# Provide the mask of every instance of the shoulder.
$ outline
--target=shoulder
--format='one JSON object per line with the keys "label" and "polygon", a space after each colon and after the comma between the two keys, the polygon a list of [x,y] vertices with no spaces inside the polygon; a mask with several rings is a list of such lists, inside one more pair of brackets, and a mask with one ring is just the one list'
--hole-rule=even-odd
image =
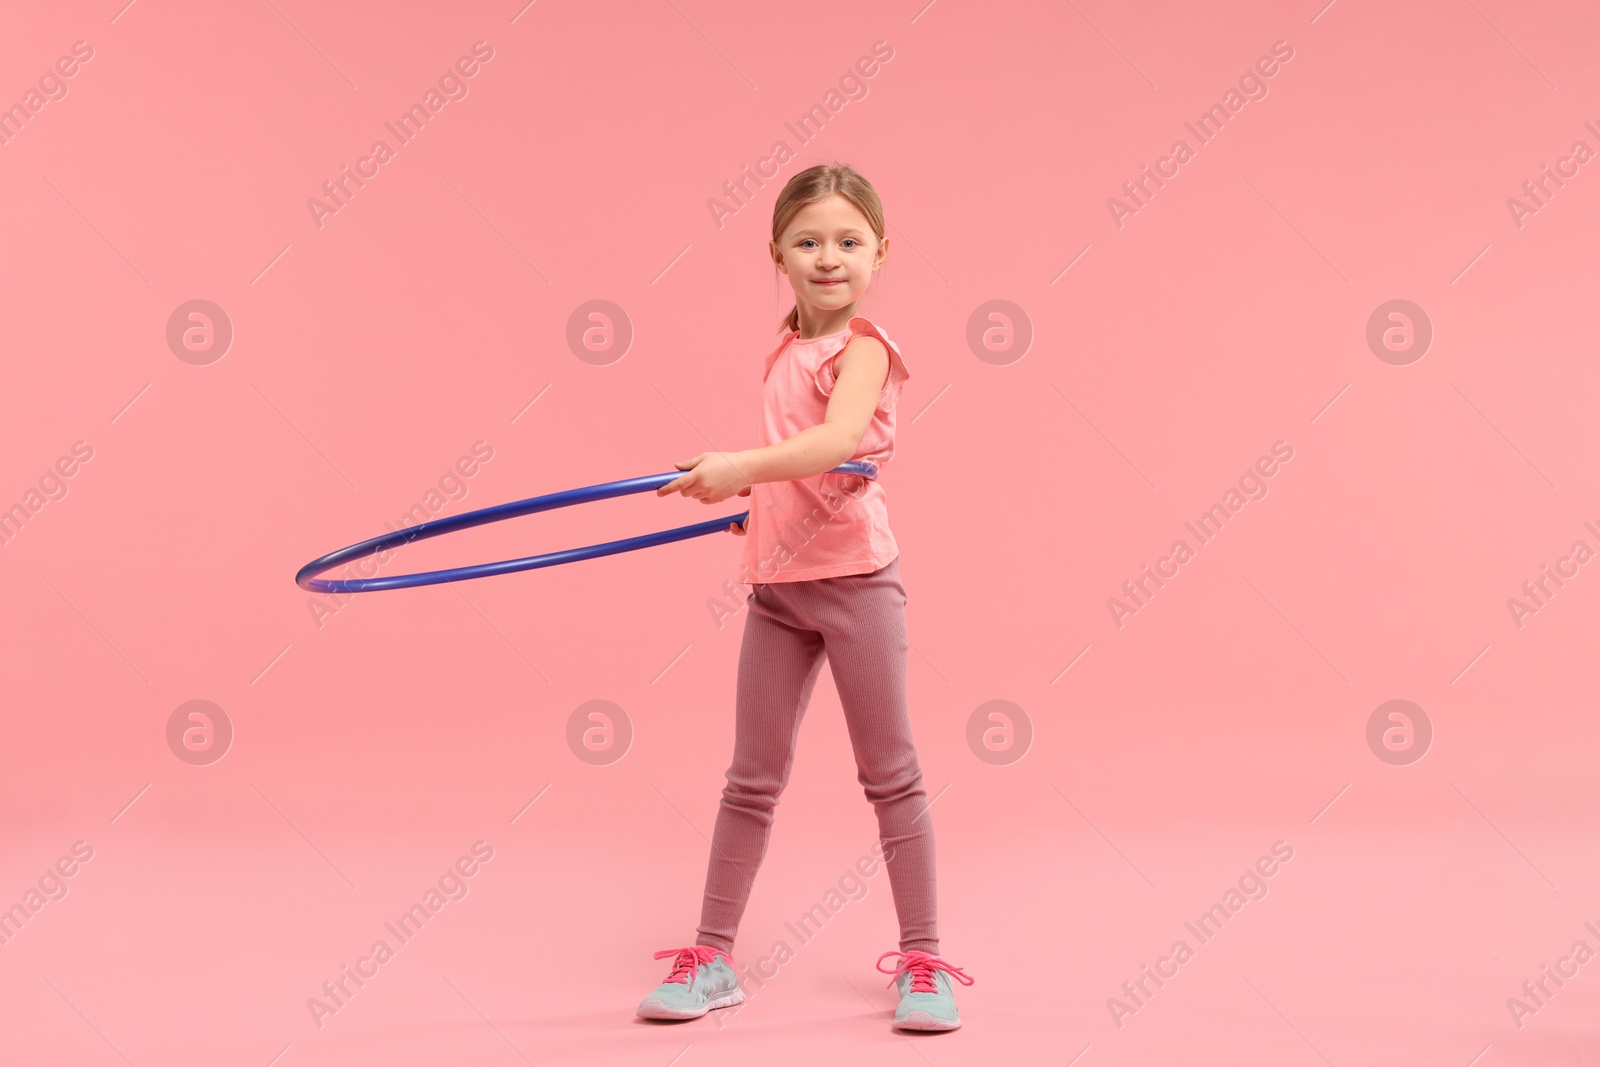
{"label": "shoulder", "polygon": [[900,351],[898,346],[883,328],[866,317],[857,315],[851,318],[847,325],[849,333],[846,347],[881,349],[886,352],[891,351],[898,355]]}
{"label": "shoulder", "polygon": [[851,336],[828,362],[837,362],[841,367],[858,363],[878,369],[880,374],[887,367],[891,360],[888,348],[880,339],[867,334]]}
{"label": "shoulder", "polygon": [[848,333],[844,351],[863,351],[887,357],[890,378],[904,381],[910,377],[899,346],[881,326],[864,316],[853,316],[848,325]]}
{"label": "shoulder", "polygon": [[879,395],[879,406],[886,411],[893,410],[910,375],[898,346],[882,328],[864,316],[855,316],[849,321],[847,337],[834,355],[824,359],[817,372],[817,388],[824,395],[831,395],[839,373],[835,364],[854,360],[858,354],[882,363],[885,368],[885,379]]}
{"label": "shoulder", "polygon": [[763,382],[769,377],[775,362],[793,338],[799,334],[797,330],[785,330],[776,345],[766,356],[763,363]]}
{"label": "shoulder", "polygon": [[886,362],[890,356],[886,343],[872,333],[855,333],[848,337],[838,353],[838,357],[841,361],[852,360],[859,354],[871,355],[875,360]]}

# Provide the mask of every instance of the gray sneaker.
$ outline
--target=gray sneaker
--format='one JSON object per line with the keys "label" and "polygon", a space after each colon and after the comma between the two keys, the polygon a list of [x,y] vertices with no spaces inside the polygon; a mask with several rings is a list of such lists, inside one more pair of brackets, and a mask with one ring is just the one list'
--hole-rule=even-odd
{"label": "gray sneaker", "polygon": [[937,1031],[958,1029],[962,1023],[954,1002],[952,977],[969,986],[975,980],[940,958],[918,950],[905,953],[888,952],[879,957],[877,969],[882,973],[892,973],[881,968],[883,960],[892,956],[900,956],[901,960],[890,983],[896,985],[900,998],[892,1023],[893,1028],[909,1030]]}
{"label": "gray sneaker", "polygon": [[739,986],[731,956],[709,946],[695,945],[683,948],[662,950],[654,953],[654,958],[674,957],[674,962],[666,979],[641,1001],[637,1011],[639,1017],[654,1019],[687,1019],[700,1017],[711,1010],[741,1003],[746,998]]}

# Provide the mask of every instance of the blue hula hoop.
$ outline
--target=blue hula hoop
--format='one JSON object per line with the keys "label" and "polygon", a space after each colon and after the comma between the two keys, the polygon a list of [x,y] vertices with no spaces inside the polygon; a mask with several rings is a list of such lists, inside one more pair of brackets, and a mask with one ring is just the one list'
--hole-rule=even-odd
{"label": "blue hula hoop", "polygon": [[[341,565],[424,539],[541,511],[656,489],[687,473],[678,471],[610,482],[513,501],[423,523],[363,541],[311,561],[297,572],[294,583],[302,589],[321,593],[347,593],[416,587],[517,572],[650,547],[725,530],[730,523],[745,521],[749,512],[668,530],[583,547],[476,565],[385,577],[326,580],[315,576]],[[856,474],[872,481],[878,470],[869,462],[849,461],[824,473]]]}

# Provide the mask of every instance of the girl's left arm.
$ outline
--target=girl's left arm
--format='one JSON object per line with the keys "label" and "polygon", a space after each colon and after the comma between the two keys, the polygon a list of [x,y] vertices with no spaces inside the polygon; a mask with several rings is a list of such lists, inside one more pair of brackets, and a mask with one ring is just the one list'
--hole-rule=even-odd
{"label": "girl's left arm", "polygon": [[745,494],[752,483],[804,479],[832,469],[852,457],[870,422],[889,374],[889,351],[879,339],[864,335],[853,338],[837,356],[837,376],[822,423],[806,428],[776,444],[732,453],[704,453],[676,465],[687,470],[685,474],[657,490],[658,497],[676,491],[713,504],[737,494]]}
{"label": "girl's left arm", "polygon": [[735,463],[755,482],[803,479],[827,471],[849,459],[855,452],[870,422],[889,371],[889,354],[883,343],[874,337],[862,335],[851,340],[836,358],[837,376],[822,423],[807,428],[778,443],[735,454]]}

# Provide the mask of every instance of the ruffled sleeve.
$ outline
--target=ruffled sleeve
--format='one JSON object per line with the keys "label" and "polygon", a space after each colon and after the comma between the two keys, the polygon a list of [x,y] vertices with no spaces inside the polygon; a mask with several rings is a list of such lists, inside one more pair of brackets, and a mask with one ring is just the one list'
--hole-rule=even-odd
{"label": "ruffled sleeve", "polygon": [[789,330],[784,333],[782,338],[774,349],[764,358],[762,379],[764,383],[768,378],[777,359],[793,337],[797,335],[798,331]]}
{"label": "ruffled sleeve", "polygon": [[[897,344],[878,326],[865,317],[858,316],[851,319],[848,325],[849,332],[839,352],[858,336],[867,335],[875,337],[885,345],[889,354],[889,368],[887,377],[878,399],[878,407],[886,412],[894,410],[906,382],[910,376]],[[830,396],[837,381],[837,352],[822,362],[817,371],[816,384],[819,391],[823,396]]]}

